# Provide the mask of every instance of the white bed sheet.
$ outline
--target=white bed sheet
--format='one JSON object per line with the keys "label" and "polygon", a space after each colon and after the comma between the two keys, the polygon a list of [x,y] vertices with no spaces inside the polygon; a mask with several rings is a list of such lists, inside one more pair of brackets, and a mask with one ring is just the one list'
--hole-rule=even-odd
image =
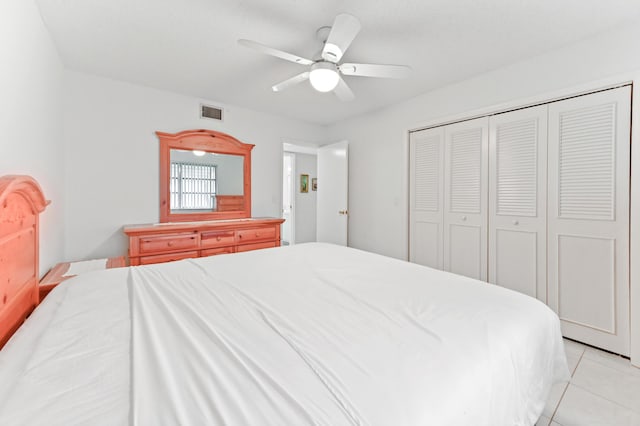
{"label": "white bed sheet", "polygon": [[569,377],[557,316],[537,299],[474,280],[353,249],[316,243],[134,268],[101,271],[74,278],[56,288],[0,354],[0,424],[20,424],[253,425],[532,425],[541,413],[553,382]]}

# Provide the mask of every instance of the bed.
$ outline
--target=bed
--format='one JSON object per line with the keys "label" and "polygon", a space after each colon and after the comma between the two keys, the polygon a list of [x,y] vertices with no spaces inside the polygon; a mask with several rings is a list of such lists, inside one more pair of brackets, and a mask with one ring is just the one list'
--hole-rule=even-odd
{"label": "bed", "polygon": [[319,243],[306,244],[159,264],[91,272],[66,281],[51,292],[0,352],[0,424],[21,425],[217,425],[533,425],[542,412],[552,384],[569,378],[558,319],[552,311],[533,298],[479,281],[358,250]]}

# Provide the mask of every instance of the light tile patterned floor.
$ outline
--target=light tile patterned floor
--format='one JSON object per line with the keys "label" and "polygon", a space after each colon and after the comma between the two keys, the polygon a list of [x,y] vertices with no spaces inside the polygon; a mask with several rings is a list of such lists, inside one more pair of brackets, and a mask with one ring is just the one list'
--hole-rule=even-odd
{"label": "light tile patterned floor", "polygon": [[565,339],[565,349],[572,377],[569,382],[556,385],[552,391],[542,416],[535,426],[640,426],[640,369],[631,366],[629,360]]}

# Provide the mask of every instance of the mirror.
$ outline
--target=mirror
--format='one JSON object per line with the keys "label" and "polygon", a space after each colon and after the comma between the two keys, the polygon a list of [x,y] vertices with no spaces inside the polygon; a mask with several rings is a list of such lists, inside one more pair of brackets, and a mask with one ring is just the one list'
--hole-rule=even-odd
{"label": "mirror", "polygon": [[170,210],[172,214],[181,213],[199,213],[242,210],[244,189],[243,180],[243,156],[223,154],[198,150],[189,151],[185,150],[170,149]]}
{"label": "mirror", "polygon": [[245,144],[226,134],[209,130],[195,130],[171,134],[157,132],[161,147],[160,156],[161,194],[160,218],[161,222],[243,218],[250,217],[251,200],[250,195],[250,155],[253,145]]}

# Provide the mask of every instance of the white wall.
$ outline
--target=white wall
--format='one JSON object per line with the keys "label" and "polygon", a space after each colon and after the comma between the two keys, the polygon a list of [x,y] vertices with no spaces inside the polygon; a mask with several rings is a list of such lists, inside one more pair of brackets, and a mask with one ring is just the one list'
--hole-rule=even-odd
{"label": "white wall", "polygon": [[[80,73],[68,71],[65,75],[65,102],[64,113],[66,175],[66,220],[65,259],[84,259],[125,254],[128,245],[121,228],[124,224],[157,222],[159,218],[159,143],[154,131],[175,132],[188,129],[208,128],[228,133],[244,142],[256,145],[252,152],[252,215],[281,217],[281,180],[282,142],[286,139],[299,139],[319,143],[326,140],[327,128],[232,106]],[[219,122],[199,118],[199,105],[202,101],[225,107],[224,122]]]}
{"label": "white wall", "polygon": [[350,144],[349,197],[349,241],[351,246],[403,259],[408,257],[408,180],[407,131],[422,125],[461,116],[497,105],[542,95],[640,69],[640,25],[635,25],[569,46],[553,52],[484,74],[468,80],[433,91],[397,105],[330,126],[329,135],[331,140],[348,139]]}
{"label": "white wall", "polygon": [[0,6],[0,174],[24,174],[33,176],[40,184],[46,197],[53,201],[41,216],[40,261],[40,271],[41,275],[56,263],[63,260],[64,199],[63,184],[64,160],[62,150],[62,90],[63,68],[57,52],[41,19],[38,9],[33,0],[2,0]]}
{"label": "white wall", "polygon": [[[311,186],[312,178],[317,177],[317,156],[308,154],[296,153],[295,156],[296,185],[295,190],[295,237],[296,243],[312,242],[316,241],[317,191],[312,191]],[[300,193],[300,174],[306,174],[309,176],[307,193]]]}

